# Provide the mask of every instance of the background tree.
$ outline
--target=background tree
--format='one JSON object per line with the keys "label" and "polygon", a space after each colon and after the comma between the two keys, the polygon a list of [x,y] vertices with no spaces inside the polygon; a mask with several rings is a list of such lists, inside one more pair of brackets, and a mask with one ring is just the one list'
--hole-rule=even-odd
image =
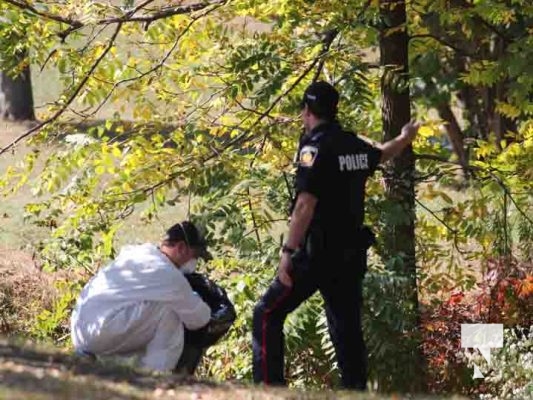
{"label": "background tree", "polygon": [[2,17],[0,21],[0,116],[4,119],[17,121],[24,120],[35,120],[30,67],[30,59],[28,56],[28,46],[24,31],[25,27],[22,23],[15,31],[11,25],[9,18]]}
{"label": "background tree", "polygon": [[[411,145],[397,157],[389,162],[384,169],[384,178],[387,207],[384,216],[383,247],[388,265],[396,274],[405,279],[403,287],[397,295],[402,303],[398,310],[404,320],[404,332],[397,338],[399,346],[405,346],[402,364],[408,366],[405,370],[407,377],[396,374],[390,378],[396,381],[390,383],[391,387],[400,387],[404,385],[407,390],[420,390],[423,379],[423,365],[417,341],[413,339],[419,327],[419,319],[415,243],[415,162]],[[408,36],[405,1],[401,0],[380,1],[381,28],[379,41],[380,49],[380,63],[383,69],[381,80],[383,131],[384,141],[391,140],[400,134],[402,128],[411,118],[409,86]],[[405,331],[409,331],[411,336],[405,336]],[[417,376],[421,379],[412,379]]]}

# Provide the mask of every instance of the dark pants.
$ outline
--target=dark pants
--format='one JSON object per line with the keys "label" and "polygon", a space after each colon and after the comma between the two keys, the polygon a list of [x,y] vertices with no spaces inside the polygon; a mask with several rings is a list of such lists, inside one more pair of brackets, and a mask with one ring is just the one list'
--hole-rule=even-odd
{"label": "dark pants", "polygon": [[[319,289],[324,301],[330,336],[334,346],[344,388],[362,390],[366,389],[367,371],[367,358],[361,325],[362,283],[366,261],[361,258],[364,256],[360,250],[358,256],[336,261],[327,257],[321,258],[325,261],[314,264],[308,260],[309,265],[303,267],[304,273],[293,274],[293,288],[286,287],[276,277],[254,309],[253,322],[253,377],[255,382],[276,385],[285,385],[284,370],[284,345],[283,324],[288,314],[294,310]],[[294,268],[302,268],[293,264]]]}

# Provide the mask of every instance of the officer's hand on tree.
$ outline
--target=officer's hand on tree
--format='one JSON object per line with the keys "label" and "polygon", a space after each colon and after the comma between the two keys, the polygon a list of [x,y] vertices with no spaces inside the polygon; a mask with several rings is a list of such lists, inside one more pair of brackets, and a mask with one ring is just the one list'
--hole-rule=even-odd
{"label": "officer's hand on tree", "polygon": [[413,141],[417,134],[420,127],[420,122],[416,122],[413,120],[403,126],[401,131],[401,135],[407,140],[411,143]]}
{"label": "officer's hand on tree", "polygon": [[286,253],[282,253],[280,263],[278,269],[278,278],[283,285],[288,287],[292,287],[293,283],[292,279],[290,275],[290,271],[292,267],[292,263],[290,255]]}

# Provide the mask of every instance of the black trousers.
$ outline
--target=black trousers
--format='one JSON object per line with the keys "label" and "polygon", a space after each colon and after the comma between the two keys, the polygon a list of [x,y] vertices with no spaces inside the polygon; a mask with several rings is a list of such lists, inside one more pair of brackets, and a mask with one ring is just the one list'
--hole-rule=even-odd
{"label": "black trousers", "polygon": [[283,324],[288,314],[294,310],[304,301],[319,290],[324,300],[329,331],[335,350],[343,387],[347,389],[365,390],[367,377],[367,355],[361,326],[362,284],[366,262],[366,251],[359,251],[357,256],[337,260],[322,256],[323,262],[314,263],[309,259],[309,265],[292,266],[303,270],[293,276],[293,287],[289,288],[283,285],[276,277],[255,307],[253,318],[253,377],[255,382],[273,385],[285,385],[284,368],[284,345]]}

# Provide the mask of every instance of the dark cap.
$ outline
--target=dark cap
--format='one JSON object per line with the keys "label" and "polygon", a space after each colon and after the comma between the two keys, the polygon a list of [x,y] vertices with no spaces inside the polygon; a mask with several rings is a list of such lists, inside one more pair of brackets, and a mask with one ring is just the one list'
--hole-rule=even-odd
{"label": "dark cap", "polygon": [[207,242],[202,234],[196,226],[191,221],[183,221],[174,225],[167,230],[163,239],[170,242],[183,241],[197,252],[198,257],[207,260],[211,260],[212,256],[207,249]]}
{"label": "dark cap", "polygon": [[324,81],[317,81],[308,86],[304,93],[301,104],[302,109],[306,105],[308,106],[311,112],[320,118],[330,119],[334,119],[337,113],[337,108],[339,100],[339,94],[333,86]]}

